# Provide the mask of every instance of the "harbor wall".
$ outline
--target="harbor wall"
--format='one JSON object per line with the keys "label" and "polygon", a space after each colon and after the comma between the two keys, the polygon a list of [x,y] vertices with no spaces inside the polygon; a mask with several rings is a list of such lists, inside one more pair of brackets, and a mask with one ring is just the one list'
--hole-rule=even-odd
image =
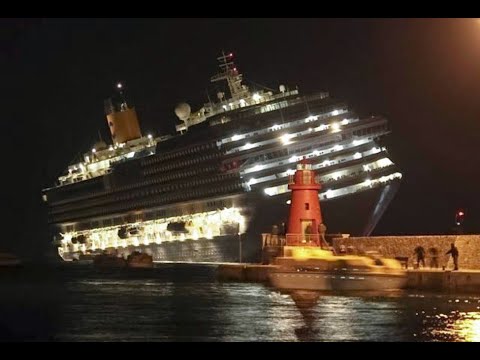
{"label": "harbor wall", "polygon": [[453,269],[453,261],[451,256],[445,254],[450,248],[450,244],[454,243],[459,251],[459,269],[480,269],[480,235],[433,235],[423,236],[383,236],[361,237],[337,238],[333,238],[333,247],[338,253],[342,244],[346,248],[347,252],[360,255],[370,252],[377,252],[383,256],[394,258],[404,258],[408,267],[413,268],[416,263],[416,258],[413,250],[419,245],[423,246],[426,252],[426,264],[429,268],[432,260],[429,251],[430,247],[438,249],[438,264],[441,269],[444,265],[448,269]]}

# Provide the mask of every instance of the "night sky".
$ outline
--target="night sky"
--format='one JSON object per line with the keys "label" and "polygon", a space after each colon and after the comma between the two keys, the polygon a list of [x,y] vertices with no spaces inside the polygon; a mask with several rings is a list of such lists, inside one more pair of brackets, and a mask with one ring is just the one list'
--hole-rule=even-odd
{"label": "night sky", "polygon": [[177,102],[186,101],[195,109],[205,102],[207,88],[213,97],[216,91],[208,79],[216,72],[216,58],[222,50],[235,52],[237,66],[251,87],[255,83],[277,89],[279,85],[298,86],[301,92],[327,91],[334,97],[347,102],[360,116],[383,115],[389,119],[392,131],[387,147],[404,176],[401,188],[375,230],[375,234],[436,234],[449,232],[453,224],[455,210],[461,207],[466,210],[466,230],[473,233],[480,233],[480,156],[480,21],[473,19],[140,19],[24,19],[2,19],[0,23],[1,58],[2,126],[3,233],[0,237],[0,247],[28,258],[51,251],[45,208],[41,200],[41,189],[53,185],[56,178],[80,154],[92,148],[100,130],[102,138],[110,140],[103,109],[103,100],[110,96],[115,82],[124,80],[138,112],[143,131],[157,134],[173,133],[177,119],[173,111]]}

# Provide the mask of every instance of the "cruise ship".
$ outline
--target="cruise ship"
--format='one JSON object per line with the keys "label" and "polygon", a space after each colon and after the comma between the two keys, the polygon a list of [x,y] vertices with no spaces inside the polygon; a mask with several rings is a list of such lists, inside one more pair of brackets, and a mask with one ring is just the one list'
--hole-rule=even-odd
{"label": "cruise ship", "polygon": [[224,84],[225,91],[218,92],[215,101],[210,100],[195,112],[187,103],[178,104],[174,111],[177,117],[176,134],[157,136],[143,134],[133,104],[127,96],[124,84],[117,84],[114,96],[105,101],[105,112],[111,136],[111,144],[99,141],[76,163],[70,165],[54,185],[41,191],[48,208],[48,219],[60,257],[66,261],[81,260],[109,251],[125,258],[135,251],[148,253],[156,262],[255,262],[261,258],[261,233],[270,231],[272,224],[287,217],[289,204],[288,179],[300,159],[309,158],[322,186],[321,199],[327,232],[365,236],[371,233],[398,189],[402,175],[379,140],[390,132],[386,118],[379,116],[359,117],[344,102],[333,99],[326,91],[303,95],[298,89],[280,85],[278,90],[249,88],[235,64],[233,54],[224,52],[218,57],[219,71],[210,80]]}

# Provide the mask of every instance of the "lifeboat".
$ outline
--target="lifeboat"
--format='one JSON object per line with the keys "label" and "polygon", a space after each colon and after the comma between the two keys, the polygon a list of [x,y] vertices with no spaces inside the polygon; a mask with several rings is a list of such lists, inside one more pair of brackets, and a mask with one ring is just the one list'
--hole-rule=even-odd
{"label": "lifeboat", "polygon": [[403,270],[400,262],[394,259],[364,256],[346,255],[336,255],[330,250],[313,247],[284,247],[285,256],[276,258],[274,264],[278,266],[269,273],[269,280],[276,289],[288,291],[293,290],[330,291],[357,290],[396,290],[405,288],[407,284],[407,272]]}
{"label": "lifeboat", "polygon": [[152,256],[145,253],[141,253],[137,251],[135,251],[127,257],[127,266],[131,268],[153,268],[153,258]]}

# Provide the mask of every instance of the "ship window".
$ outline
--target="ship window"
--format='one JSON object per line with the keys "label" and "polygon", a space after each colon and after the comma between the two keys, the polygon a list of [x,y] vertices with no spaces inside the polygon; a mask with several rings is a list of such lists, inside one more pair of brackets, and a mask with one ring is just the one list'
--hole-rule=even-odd
{"label": "ship window", "polygon": [[305,203],[305,210],[309,210],[309,203]]}

